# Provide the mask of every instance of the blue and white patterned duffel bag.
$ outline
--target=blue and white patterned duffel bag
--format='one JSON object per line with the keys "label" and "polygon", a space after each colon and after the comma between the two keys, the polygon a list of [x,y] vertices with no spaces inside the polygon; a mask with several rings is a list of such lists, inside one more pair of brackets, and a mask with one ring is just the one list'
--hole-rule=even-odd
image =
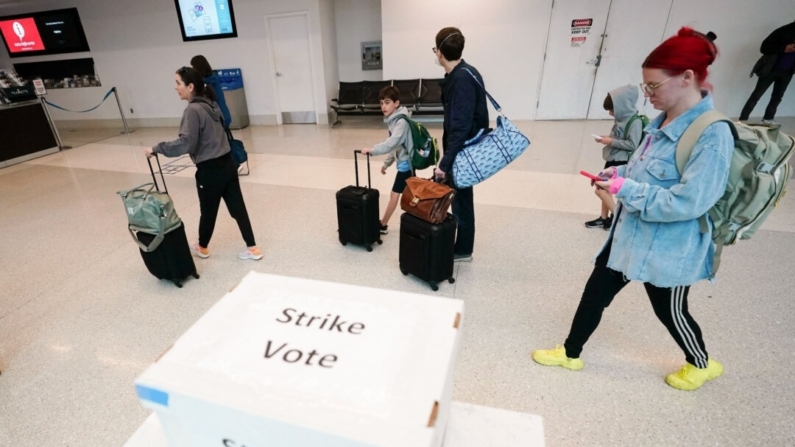
{"label": "blue and white patterned duffel bag", "polygon": [[[453,180],[457,188],[466,188],[482,182],[495,174],[523,153],[530,144],[530,140],[519,131],[502,113],[501,107],[484,88],[487,97],[500,115],[497,119],[496,129],[487,133],[482,128],[477,135],[465,143],[464,147],[457,155],[452,168]],[[482,88],[481,84],[471,71],[466,70]]]}

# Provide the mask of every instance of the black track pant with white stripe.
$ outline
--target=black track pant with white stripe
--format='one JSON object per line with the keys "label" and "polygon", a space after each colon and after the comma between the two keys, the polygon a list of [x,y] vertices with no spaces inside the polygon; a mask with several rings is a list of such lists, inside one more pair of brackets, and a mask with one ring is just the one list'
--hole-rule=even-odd
{"label": "black track pant with white stripe", "polygon": [[[573,320],[570,332],[564,345],[569,358],[579,358],[584,345],[598,326],[605,308],[609,306],[613,299],[629,282],[621,273],[610,269],[606,266],[611,246],[609,245],[597,258],[595,267],[587,283],[578,308]],[[661,288],[644,282],[646,291],[658,319],[665,325],[671,335],[683,351],[687,362],[699,368],[706,368],[708,357],[699,326],[688,311],[687,298],[690,287]]]}

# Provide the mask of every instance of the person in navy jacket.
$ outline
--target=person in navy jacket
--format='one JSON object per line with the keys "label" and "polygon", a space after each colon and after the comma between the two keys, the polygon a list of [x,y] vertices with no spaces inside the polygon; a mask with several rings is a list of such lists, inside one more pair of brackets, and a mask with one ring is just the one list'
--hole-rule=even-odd
{"label": "person in navy jacket", "polygon": [[224,121],[224,126],[227,130],[232,123],[232,118],[224,97],[220,81],[207,60],[203,55],[197,55],[192,58],[190,62],[192,67],[202,76],[206,85],[211,87],[212,91],[210,94],[211,99],[215,100],[221,111]]}
{"label": "person in navy jacket", "polygon": [[[489,128],[489,120],[484,83],[479,71],[464,61],[462,57],[465,39],[459,28],[447,27],[438,32],[436,36],[436,45],[433,49],[436,63],[445,69],[446,75],[440,84],[442,91],[442,99],[444,110],[443,156],[436,171],[437,179],[451,175],[452,166],[456,156],[464,147],[464,143],[476,135],[480,129]],[[473,195],[473,187],[458,188],[452,204],[452,212],[458,223],[458,229],[455,246],[455,261],[468,262],[472,260],[475,232],[475,221]]]}

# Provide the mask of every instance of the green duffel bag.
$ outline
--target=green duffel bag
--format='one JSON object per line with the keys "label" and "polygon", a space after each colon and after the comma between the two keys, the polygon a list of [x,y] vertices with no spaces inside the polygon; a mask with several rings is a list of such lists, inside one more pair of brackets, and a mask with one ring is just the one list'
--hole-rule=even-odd
{"label": "green duffel bag", "polygon": [[[181,221],[174,208],[174,204],[168,194],[155,189],[155,183],[148,183],[126,191],[117,192],[122,197],[128,220],[128,228],[133,239],[143,252],[151,252],[156,250],[163,240],[166,234],[180,226]],[[157,237],[147,246],[138,240],[135,233],[140,231]]]}

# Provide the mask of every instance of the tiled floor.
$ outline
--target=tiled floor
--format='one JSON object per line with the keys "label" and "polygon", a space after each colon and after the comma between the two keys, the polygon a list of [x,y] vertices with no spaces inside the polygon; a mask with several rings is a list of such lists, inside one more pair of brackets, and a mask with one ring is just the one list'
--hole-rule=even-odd
{"label": "tiled floor", "polygon": [[[241,179],[255,232],[266,257],[261,262],[239,261],[234,254],[244,245],[227,211],[221,211],[208,260],[196,260],[202,279],[187,281],[183,290],[149,276],[125,228],[126,217],[116,192],[150,180],[142,147],[176,136],[176,129],[139,129],[129,136],[123,135],[0,170],[0,413],[0,446],[121,446],[148,415],[135,398],[131,381],[249,270],[433,294],[423,283],[400,275],[397,264],[399,214],[394,216],[384,243],[372,253],[338,244],[333,192],[353,181],[352,151],[385,138],[385,129],[375,122],[347,122],[335,129],[319,126],[256,127],[234,132],[250,150],[252,174]],[[454,400],[542,415],[548,446],[795,445],[795,317],[793,263],[795,248],[795,194],[788,195],[755,238],[727,249],[717,285],[698,284],[691,293],[690,308],[703,328],[709,353],[726,365],[726,375],[695,392],[680,392],[665,385],[663,376],[683,364],[683,356],[654,315],[640,284],[630,285],[607,311],[600,327],[584,351],[585,369],[578,373],[534,365],[527,352],[563,342],[591,266],[589,262],[606,237],[602,230],[586,230],[581,223],[595,216],[599,206],[579,169],[595,171],[601,166],[601,148],[589,134],[609,132],[609,121],[583,122],[519,122],[534,144],[507,169],[475,189],[478,226],[474,262],[456,267],[456,284],[443,284],[437,295],[460,298],[467,303],[464,338],[456,369]],[[167,178],[170,192],[193,240],[197,230],[199,209],[191,167]],[[373,184],[387,194],[393,177],[378,174],[379,160],[373,164]],[[439,125],[428,126],[440,137]]]}

